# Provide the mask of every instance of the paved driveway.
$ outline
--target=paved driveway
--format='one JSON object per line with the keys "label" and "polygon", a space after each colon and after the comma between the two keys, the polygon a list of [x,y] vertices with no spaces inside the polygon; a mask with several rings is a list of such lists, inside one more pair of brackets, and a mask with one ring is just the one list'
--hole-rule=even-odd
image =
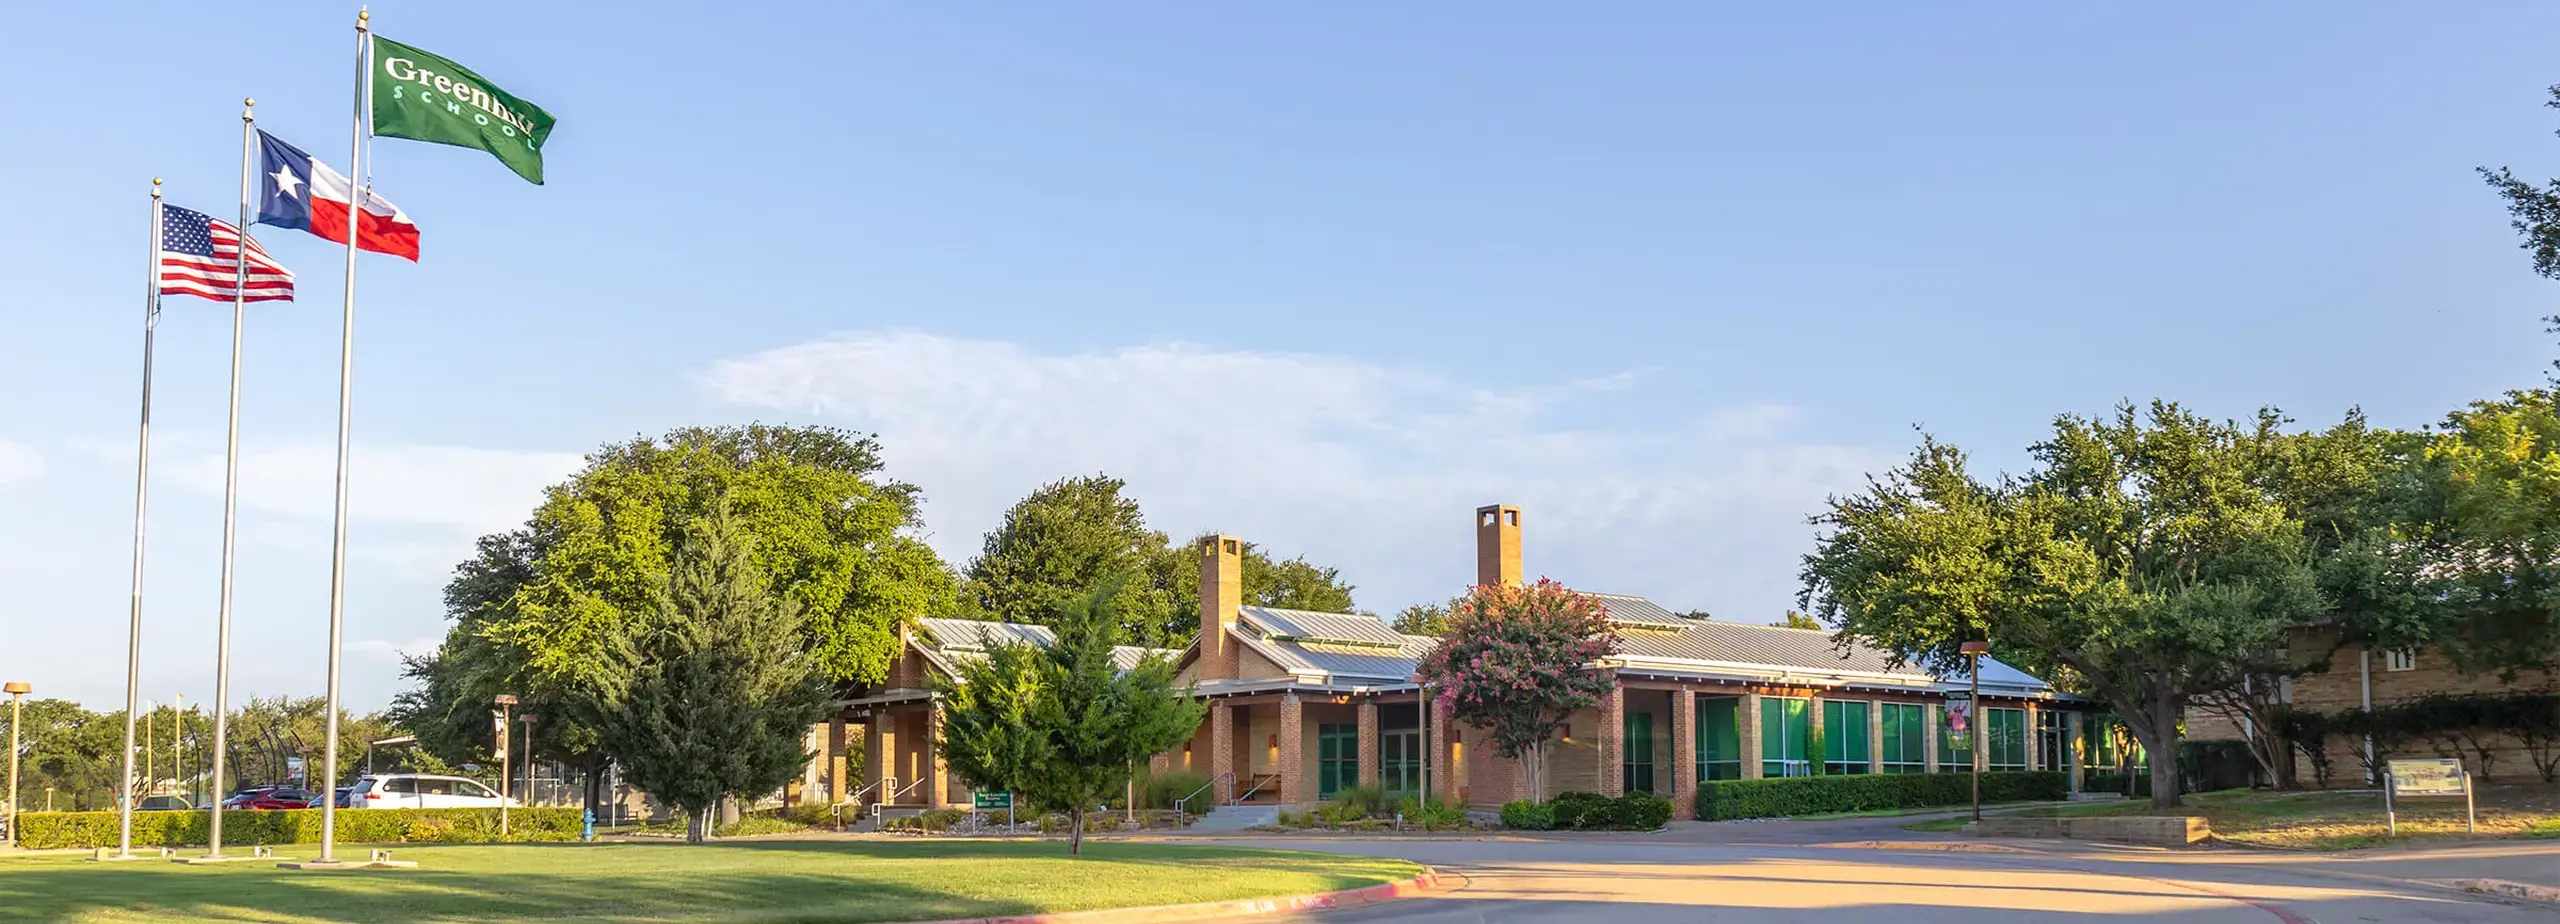
{"label": "paved driveway", "polygon": [[[1857,922],[1861,924],[2015,924],[2083,918],[2203,924],[2293,922],[2470,922],[2501,924],[2560,920],[2552,910],[2325,868],[2256,865],[2230,853],[2062,848],[2070,853],[1953,851],[1947,842],[1910,842],[1891,848],[1769,843],[1716,843],[1726,831],[1702,832],[1693,828],[1630,839],[1344,840],[1250,841],[1255,845],[1401,857],[1428,863],[1462,880],[1456,888],[1428,898],[1290,918],[1310,922],[1541,922],[1628,921],[1649,923]],[[1864,834],[1861,828],[1845,827],[1830,833]]]}

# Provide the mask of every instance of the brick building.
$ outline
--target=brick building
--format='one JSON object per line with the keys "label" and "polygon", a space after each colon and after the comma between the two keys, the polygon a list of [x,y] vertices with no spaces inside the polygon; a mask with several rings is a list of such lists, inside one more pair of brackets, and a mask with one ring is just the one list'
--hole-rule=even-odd
{"label": "brick building", "polygon": [[[1968,682],[1891,665],[1881,650],[1836,647],[1827,632],[1690,619],[1636,596],[1597,594],[1620,637],[1620,651],[1606,662],[1616,688],[1600,706],[1574,714],[1544,754],[1548,793],[1650,791],[1671,799],[1679,817],[1691,814],[1697,780],[1830,773],[1913,773],[1970,768],[1972,752],[1947,747],[1943,703]],[[1437,639],[1399,634],[1375,617],[1243,605],[1241,539],[1214,535],[1195,548],[1201,575],[1200,632],[1190,647],[1171,653],[1210,711],[1189,742],[1155,759],[1155,767],[1207,776],[1220,802],[1305,804],[1354,784],[1376,784],[1394,793],[1452,795],[1483,807],[1526,796],[1522,768],[1498,755],[1484,732],[1454,722],[1443,708],[1427,715],[1414,670]],[[841,713],[818,734],[826,759],[814,763],[801,785],[832,800],[917,805],[966,804],[968,795],[934,757],[936,713],[927,678],[1003,637],[1039,643],[1049,637],[1041,627],[960,620],[922,620],[886,684],[840,703]],[[1994,660],[1984,659],[1980,723],[1988,768],[2076,770],[2085,702]],[[1520,510],[1491,505],[1475,512],[1477,583],[1522,584]],[[854,724],[864,729],[866,768],[845,767],[846,735]],[[1131,663],[1145,652],[1123,649]]]}
{"label": "brick building", "polygon": [[[2333,715],[2350,709],[2386,707],[2433,695],[2494,695],[2515,692],[2560,690],[2560,678],[2546,671],[2528,671],[2509,684],[2494,674],[2466,674],[2455,667],[2450,657],[2432,647],[2383,651],[2341,642],[2335,628],[2299,629],[2288,638],[2289,663],[2309,671],[2283,681],[2277,698],[2293,707]],[[2326,747],[2335,769],[2332,785],[2361,786],[2358,756],[2366,744],[2359,738],[2333,738]],[[2244,729],[2227,718],[2191,708],[2186,717],[2187,737],[2194,740],[2243,740]],[[2505,748],[2493,749],[2493,769],[2499,778],[2514,778],[2534,772],[2521,744],[2510,740]],[[2475,753],[2439,754],[2422,742],[2410,742],[2381,757],[2460,757],[2475,774],[2480,769]],[[2293,756],[2297,778],[2305,785],[2315,785],[2311,763],[2297,751]]]}

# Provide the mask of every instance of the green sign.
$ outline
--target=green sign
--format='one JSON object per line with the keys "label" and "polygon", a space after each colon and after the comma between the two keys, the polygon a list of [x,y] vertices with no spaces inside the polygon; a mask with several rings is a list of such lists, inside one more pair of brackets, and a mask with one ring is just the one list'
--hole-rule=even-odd
{"label": "green sign", "polygon": [[2395,759],[2387,762],[2387,770],[2394,794],[2401,796],[2456,796],[2465,794],[2465,783],[2459,759]]}
{"label": "green sign", "polygon": [[373,131],[376,136],[403,138],[482,149],[491,153],[523,178],[538,185],[544,181],[540,148],[554,127],[555,119],[540,107],[511,95],[469,69],[428,52],[378,36],[374,38]]}
{"label": "green sign", "polygon": [[1009,792],[982,792],[973,793],[973,809],[980,810],[1009,809],[1013,807],[1013,794]]}

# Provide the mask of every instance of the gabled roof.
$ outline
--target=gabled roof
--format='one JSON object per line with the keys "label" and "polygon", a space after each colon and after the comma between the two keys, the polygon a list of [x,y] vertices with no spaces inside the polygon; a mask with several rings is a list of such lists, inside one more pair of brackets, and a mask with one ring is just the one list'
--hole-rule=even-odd
{"label": "gabled roof", "polygon": [[[1000,644],[1026,644],[1045,647],[1055,642],[1055,632],[1046,626],[993,621],[940,618],[918,619],[920,649],[947,673],[953,673],[959,663],[984,657],[989,649]],[[1166,649],[1153,649],[1137,646],[1114,646],[1113,663],[1121,671],[1132,670],[1149,653],[1161,654],[1171,658],[1180,656],[1182,651]]]}
{"label": "gabled roof", "polygon": [[[1825,631],[1693,619],[1675,614],[1640,596],[1592,594],[1603,602],[1621,643],[1611,661],[1626,672],[1706,679],[1894,689],[1927,692],[1961,689],[1965,678],[1940,678],[1911,663],[1893,667],[1885,651],[1854,644],[1843,649]],[[1374,616],[1243,606],[1234,636],[1302,685],[1329,688],[1391,687],[1409,684],[1420,660],[1440,641],[1434,637],[1403,635]],[[1983,664],[1984,692],[2002,695],[2041,696],[2054,693],[2045,682],[1986,657]],[[1229,686],[1267,686],[1270,680],[1219,680],[1202,684],[1205,692]]]}

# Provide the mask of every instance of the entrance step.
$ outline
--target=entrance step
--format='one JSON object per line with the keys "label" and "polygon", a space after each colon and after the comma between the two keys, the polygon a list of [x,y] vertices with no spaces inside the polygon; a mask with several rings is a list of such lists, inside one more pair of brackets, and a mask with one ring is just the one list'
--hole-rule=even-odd
{"label": "entrance step", "polygon": [[1223,805],[1216,808],[1190,826],[1191,831],[1209,833],[1242,831],[1256,826],[1276,825],[1282,806],[1276,805]]}

